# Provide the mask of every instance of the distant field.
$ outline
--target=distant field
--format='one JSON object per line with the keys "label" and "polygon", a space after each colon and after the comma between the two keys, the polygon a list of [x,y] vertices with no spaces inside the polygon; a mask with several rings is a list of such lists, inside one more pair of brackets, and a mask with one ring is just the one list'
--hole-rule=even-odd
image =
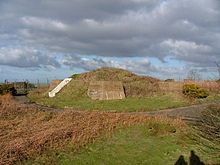
{"label": "distant field", "polygon": [[46,88],[47,88],[51,85],[47,84],[34,84],[34,85],[37,89]]}

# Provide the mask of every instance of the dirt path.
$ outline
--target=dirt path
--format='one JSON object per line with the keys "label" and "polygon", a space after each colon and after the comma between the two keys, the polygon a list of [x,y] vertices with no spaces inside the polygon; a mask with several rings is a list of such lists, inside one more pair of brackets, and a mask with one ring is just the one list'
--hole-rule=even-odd
{"label": "dirt path", "polygon": [[44,105],[37,104],[29,99],[26,95],[20,95],[18,96],[14,96],[15,100],[16,100],[22,103],[27,104],[30,106],[32,106],[36,108],[41,111],[49,111],[56,112],[63,111],[63,109],[56,108],[52,107],[42,106]]}
{"label": "dirt path", "polygon": [[18,96],[14,96],[15,100],[17,100],[18,101],[26,104],[33,103],[26,95],[16,95]]}
{"label": "dirt path", "polygon": [[[129,112],[127,113],[133,114],[152,115],[152,116],[161,115],[166,115],[171,118],[181,117],[184,120],[188,122],[192,122],[195,123],[199,122],[202,115],[202,112],[206,110],[208,106],[213,105],[220,105],[220,102],[212,102],[210,103],[206,103],[195,105],[190,106],[186,107],[182,107],[169,109],[160,110],[156,111],[146,112]],[[33,102],[27,97],[23,95],[24,96],[15,96],[15,99],[20,102],[36,107],[40,110],[43,111],[51,111],[56,112],[63,111],[63,109],[48,107],[37,104]],[[79,112],[81,112],[80,110]]]}

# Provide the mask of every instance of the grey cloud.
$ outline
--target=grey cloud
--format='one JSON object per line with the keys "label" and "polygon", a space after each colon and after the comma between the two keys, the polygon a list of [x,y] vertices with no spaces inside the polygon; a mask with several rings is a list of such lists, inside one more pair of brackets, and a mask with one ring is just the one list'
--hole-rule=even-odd
{"label": "grey cloud", "polygon": [[60,65],[57,61],[54,56],[49,55],[45,53],[42,53],[34,49],[28,48],[9,48],[5,47],[0,49],[0,65],[5,65],[17,67],[33,69],[41,69],[39,68],[50,69],[60,67]]}
{"label": "grey cloud", "polygon": [[95,0],[91,1],[87,0],[75,0],[71,1],[63,0],[64,1],[56,0],[41,0],[37,1],[33,0],[8,0],[7,2],[5,1],[4,9],[11,13],[16,13],[20,16],[22,15],[26,15],[51,18],[63,20],[66,22],[72,22],[81,21],[81,19],[91,18],[95,18],[97,20],[106,20],[109,16],[110,18],[115,16],[120,15],[130,10],[137,10],[143,6],[145,6],[149,9],[153,8],[157,4],[159,3],[159,0],[150,0],[152,1],[146,0],[141,1],[131,0],[113,0],[109,1]]}
{"label": "grey cloud", "polygon": [[96,58],[80,57],[67,55],[63,57],[61,61],[64,65],[68,66],[72,69],[80,68],[86,71],[88,71],[96,69],[103,67],[112,67],[125,69],[135,73],[142,74],[146,74],[150,75],[155,76],[154,74],[157,73],[157,75],[164,75],[168,76],[173,75],[178,75],[185,70],[186,72],[185,68],[178,67],[180,68],[172,67],[160,66],[153,64],[146,58],[138,60],[126,60],[128,59],[120,60],[114,60],[107,58]]}
{"label": "grey cloud", "polygon": [[213,47],[212,47],[208,45],[196,44],[195,42],[171,40],[170,39],[161,43],[161,47],[163,47],[167,48],[167,52],[172,55],[172,58],[180,61],[184,61],[191,65],[200,67],[202,66],[204,67],[213,66],[215,62],[219,63],[220,61],[219,55],[213,53]]}
{"label": "grey cloud", "polygon": [[25,25],[38,29],[46,30],[51,31],[66,31],[67,27],[68,26],[59,21],[55,20],[45,19],[46,18],[41,19],[36,17],[22,17],[21,20]]}
{"label": "grey cloud", "polygon": [[68,56],[64,56],[61,61],[63,64],[69,66],[71,68],[80,68],[87,71],[97,69],[101,67],[117,67],[115,68],[121,67],[125,67],[121,65],[116,61],[113,61],[109,59],[105,59],[89,58],[82,58],[77,56],[73,56],[67,55]]}
{"label": "grey cloud", "polygon": [[[4,26],[0,24],[0,35],[11,35],[11,37],[5,38],[0,37],[1,43],[9,43],[13,40],[15,44],[19,44],[25,46],[29,45],[37,49],[63,53],[72,55],[72,57],[79,58],[75,55],[95,55],[101,57],[155,57],[163,61],[165,57],[169,56],[174,59],[181,61],[193,66],[198,67],[204,66],[208,67],[212,66],[213,61],[219,61],[220,28],[220,8],[218,0],[178,0],[180,1],[172,0],[114,0],[110,1],[96,0],[76,0],[72,1],[62,0],[42,0],[38,1],[32,0],[9,0],[0,2],[0,19]],[[98,61],[99,65],[110,65],[103,61],[99,61],[99,59],[94,59],[90,65],[94,64]],[[80,61],[84,64],[89,65],[86,61]],[[137,70],[143,65],[138,65]],[[39,66],[41,61],[39,59]]]}

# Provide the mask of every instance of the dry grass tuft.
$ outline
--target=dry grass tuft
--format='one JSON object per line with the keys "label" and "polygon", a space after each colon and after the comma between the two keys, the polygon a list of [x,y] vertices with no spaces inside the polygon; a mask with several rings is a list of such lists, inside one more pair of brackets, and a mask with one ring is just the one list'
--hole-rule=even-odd
{"label": "dry grass tuft", "polygon": [[3,96],[0,95],[0,120],[2,119],[6,119],[13,118],[20,114],[20,115],[25,113],[31,108],[29,108],[24,105],[20,104],[15,100],[14,99],[12,95],[8,94],[7,94]]}
{"label": "dry grass tuft", "polygon": [[104,67],[99,69],[84,73],[74,76],[72,76],[73,78],[77,80],[92,81],[92,80],[99,81],[124,81],[122,82],[140,81],[157,82],[161,80],[148,76],[140,76],[132,73],[126,70],[122,69],[108,67]]}
{"label": "dry grass tuft", "polygon": [[[8,95],[0,96],[0,165],[9,165],[23,160],[24,159],[32,157],[35,153],[40,153],[44,150],[50,147],[57,148],[62,141],[70,139],[76,147],[81,146],[94,141],[103,131],[110,131],[114,129],[147,122],[152,118],[144,115],[123,114],[106,112],[97,112],[99,111],[87,112],[65,111],[57,113],[39,111],[35,106],[21,104],[15,101],[12,96]],[[156,121],[162,121],[166,120],[172,123],[172,121],[164,117],[155,118]],[[174,120],[173,124],[176,126],[181,126],[182,122],[178,120]]]}
{"label": "dry grass tuft", "polygon": [[178,128],[180,129],[185,126],[188,125],[180,118],[170,119],[169,117],[165,115],[160,115],[162,116],[157,116],[153,117],[153,121],[154,120],[157,122],[162,123],[166,123],[173,126],[178,129]]}

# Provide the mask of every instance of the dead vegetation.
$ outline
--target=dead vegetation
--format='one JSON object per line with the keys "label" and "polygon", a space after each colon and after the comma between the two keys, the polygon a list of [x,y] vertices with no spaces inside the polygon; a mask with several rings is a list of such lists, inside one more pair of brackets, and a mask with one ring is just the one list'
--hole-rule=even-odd
{"label": "dead vegetation", "polygon": [[220,105],[212,105],[208,107],[207,111],[204,112],[202,117],[201,118],[201,125],[202,126],[198,127],[199,131],[199,136],[204,139],[205,139],[206,142],[208,142],[208,146],[207,144],[202,144],[207,146],[215,152],[211,154],[218,156],[216,157],[220,157],[220,120]]}
{"label": "dead vegetation", "polygon": [[[131,125],[147,123],[152,117],[141,115],[121,114],[117,113],[99,112],[94,111],[92,112],[87,112],[65,111],[57,113],[51,112],[43,112],[38,110],[32,106],[21,104],[15,101],[12,96],[8,95],[0,96],[0,165],[6,165],[14,164],[28,158],[33,158],[33,155],[39,154],[44,150],[48,148],[54,148],[59,147],[62,142],[69,139],[76,147],[84,145],[84,144],[93,142],[103,131],[108,132],[115,129]],[[177,126],[182,126],[183,122],[179,120],[170,120],[166,118],[170,123]],[[156,118],[156,120],[163,121],[165,118]]]}

